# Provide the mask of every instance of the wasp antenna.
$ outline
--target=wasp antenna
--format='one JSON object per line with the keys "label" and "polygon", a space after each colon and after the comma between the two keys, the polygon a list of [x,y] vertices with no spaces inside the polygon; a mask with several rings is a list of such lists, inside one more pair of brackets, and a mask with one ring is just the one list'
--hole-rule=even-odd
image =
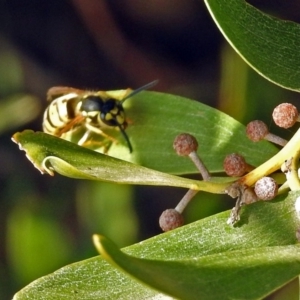
{"label": "wasp antenna", "polygon": [[140,92],[144,90],[149,89],[156,85],[159,81],[160,80],[155,80],[151,82],[135,90],[134,90],[127,96],[122,100],[122,103],[129,98]]}
{"label": "wasp antenna", "polygon": [[121,132],[127,143],[130,153],[132,153],[133,149],[128,136],[123,128],[119,125],[118,126]]}

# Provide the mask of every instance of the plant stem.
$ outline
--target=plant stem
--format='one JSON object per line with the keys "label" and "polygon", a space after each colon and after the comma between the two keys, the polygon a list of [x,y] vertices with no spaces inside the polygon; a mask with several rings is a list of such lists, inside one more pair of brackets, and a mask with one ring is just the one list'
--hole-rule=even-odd
{"label": "plant stem", "polygon": [[298,166],[300,149],[297,149],[296,156],[292,157],[291,160],[290,167],[287,173],[286,174],[287,181],[291,191],[299,190],[300,188],[300,183],[298,175]]}
{"label": "plant stem", "polygon": [[298,154],[300,147],[300,128],[298,130],[284,148],[282,149],[275,155],[267,161],[252,171],[239,179],[240,184],[244,184],[247,186],[252,186],[256,181],[262,177],[270,174],[279,169],[284,162],[292,157],[297,157],[300,155]]}
{"label": "plant stem", "polygon": [[195,190],[193,190],[189,189],[187,192],[175,208],[175,210],[179,212],[181,214],[184,210],[190,201],[199,191]]}

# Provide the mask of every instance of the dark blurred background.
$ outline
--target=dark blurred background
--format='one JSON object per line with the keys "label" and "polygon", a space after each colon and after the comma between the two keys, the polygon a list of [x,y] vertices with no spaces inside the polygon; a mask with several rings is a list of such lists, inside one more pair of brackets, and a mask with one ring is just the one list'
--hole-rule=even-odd
{"label": "dark blurred background", "polygon": [[[298,95],[275,86],[256,74],[230,49],[209,15],[203,1],[187,0],[120,0],[116,1],[80,0],[41,1],[35,0],[1,0],[0,5],[0,184],[0,299],[11,299],[13,294],[30,282],[67,264],[96,255],[90,238],[93,233],[104,233],[122,247],[159,234],[158,218],[164,209],[176,206],[185,190],[170,188],[118,186],[110,184],[68,179],[58,175],[52,177],[40,174],[11,140],[12,133],[26,129],[41,130],[42,115],[46,105],[45,93],[49,87],[59,85],[106,90],[139,87],[155,79],[160,79],[154,90],[182,95],[218,108],[245,124],[252,119],[263,119],[275,131],[271,118],[272,107],[283,101],[296,102]],[[232,207],[232,200],[202,193],[184,213],[187,223]],[[257,1],[251,3],[266,12],[284,19],[300,21],[300,2],[295,0]]]}

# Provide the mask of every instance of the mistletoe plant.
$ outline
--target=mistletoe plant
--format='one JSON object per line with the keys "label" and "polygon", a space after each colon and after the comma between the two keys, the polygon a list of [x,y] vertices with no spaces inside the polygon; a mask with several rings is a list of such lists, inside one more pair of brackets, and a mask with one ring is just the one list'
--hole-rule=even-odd
{"label": "mistletoe plant", "polygon": [[[263,298],[299,276],[300,272],[298,239],[300,223],[298,218],[300,187],[298,172],[300,144],[300,128],[289,141],[275,138],[282,146],[281,150],[262,138],[274,140],[274,136],[270,134],[264,124],[259,121],[249,124],[247,128],[227,115],[200,103],[177,96],[148,91],[144,91],[125,102],[125,108],[132,123],[126,131],[134,149],[131,155],[122,143],[111,145],[107,156],[58,138],[39,132],[26,131],[14,134],[13,138],[39,171],[52,175],[56,172],[68,177],[128,184],[156,185],[188,188],[187,193],[177,207],[161,219],[162,226],[166,231],[182,224],[181,213],[186,204],[195,194],[202,191],[230,195],[237,200],[232,212],[224,212],[165,233],[119,251],[114,244],[102,236],[94,235],[93,240],[101,256],[88,259],[65,267],[30,284],[15,295],[15,299],[145,299],[163,297],[162,293],[180,299],[254,299]],[[300,25],[270,17],[241,0],[206,0],[205,3],[218,27],[231,45],[250,66],[267,79],[283,88],[300,91]],[[288,103],[274,110],[273,117],[276,124],[286,128],[286,121],[291,119],[293,124],[298,118],[298,111]],[[194,180],[177,176],[178,174],[197,173],[199,168],[204,180]],[[224,172],[231,176],[215,177],[215,173]],[[192,158],[178,157],[173,148],[173,142],[177,153]],[[174,210],[179,219],[173,219]],[[125,91],[114,91],[116,95]]]}

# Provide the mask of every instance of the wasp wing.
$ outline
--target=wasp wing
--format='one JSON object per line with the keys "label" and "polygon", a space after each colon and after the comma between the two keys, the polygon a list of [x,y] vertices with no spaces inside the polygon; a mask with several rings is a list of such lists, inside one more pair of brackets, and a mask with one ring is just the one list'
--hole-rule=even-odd
{"label": "wasp wing", "polygon": [[79,96],[80,95],[87,93],[87,91],[82,90],[70,87],[62,86],[53,86],[55,87],[51,87],[47,92],[47,101],[51,102],[56,99],[63,96],[67,96],[69,94],[75,94]]}

